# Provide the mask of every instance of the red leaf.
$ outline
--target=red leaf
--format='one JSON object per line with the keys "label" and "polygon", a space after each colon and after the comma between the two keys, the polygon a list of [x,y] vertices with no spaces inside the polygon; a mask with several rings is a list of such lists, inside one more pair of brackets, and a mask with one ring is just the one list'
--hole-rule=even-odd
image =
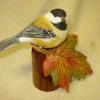
{"label": "red leaf", "polygon": [[62,79],[61,78],[58,85],[63,88],[67,91],[69,92],[69,81],[66,76],[63,76]]}
{"label": "red leaf", "polygon": [[55,61],[54,56],[52,55],[47,55],[45,61],[43,62],[43,66],[46,66],[44,67],[43,68],[44,76],[48,76],[49,74],[49,70],[54,67]]}

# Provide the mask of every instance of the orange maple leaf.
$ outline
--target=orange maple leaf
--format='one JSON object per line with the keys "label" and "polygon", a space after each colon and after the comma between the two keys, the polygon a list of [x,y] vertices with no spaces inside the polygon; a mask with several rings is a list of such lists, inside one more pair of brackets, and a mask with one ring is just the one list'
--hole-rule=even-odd
{"label": "orange maple leaf", "polygon": [[51,54],[46,54],[46,58],[43,63],[43,69],[44,75],[45,77],[49,75],[51,75],[53,84],[56,86],[59,86],[67,90],[68,92],[69,90],[69,84],[72,80],[72,76],[73,77],[79,80],[79,79],[84,78],[86,77],[84,76],[91,74],[92,72],[92,68],[91,70],[90,65],[86,60],[86,56],[85,56],[81,53],[75,50],[75,47],[77,43],[77,36],[75,35],[69,35],[66,41],[56,48],[52,49],[49,53],[51,52]]}

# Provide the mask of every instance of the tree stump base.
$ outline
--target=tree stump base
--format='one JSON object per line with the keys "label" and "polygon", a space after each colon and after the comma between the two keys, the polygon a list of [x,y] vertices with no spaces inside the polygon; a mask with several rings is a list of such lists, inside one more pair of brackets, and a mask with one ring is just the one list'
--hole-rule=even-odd
{"label": "tree stump base", "polygon": [[32,50],[32,65],[33,79],[33,83],[35,86],[37,88],[43,91],[52,91],[57,89],[58,87],[53,85],[52,80],[50,76],[46,77],[44,77],[43,68],[43,62],[46,56],[44,54],[40,53],[33,49]]}

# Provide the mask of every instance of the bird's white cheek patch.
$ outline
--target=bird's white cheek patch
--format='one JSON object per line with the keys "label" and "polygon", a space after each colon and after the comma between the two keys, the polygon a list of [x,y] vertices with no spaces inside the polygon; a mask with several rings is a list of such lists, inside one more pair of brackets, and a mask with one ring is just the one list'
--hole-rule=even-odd
{"label": "bird's white cheek patch", "polygon": [[61,18],[60,17],[56,17],[51,14],[52,13],[48,13],[44,16],[53,23],[56,24],[61,22]]}
{"label": "bird's white cheek patch", "polygon": [[33,40],[30,38],[24,37],[20,37],[19,40],[21,42],[31,42]]}
{"label": "bird's white cheek patch", "polygon": [[54,17],[51,19],[51,23],[52,21],[55,25],[56,24],[61,22],[61,18],[59,17]]}
{"label": "bird's white cheek patch", "polygon": [[55,17],[55,23],[60,23],[61,22],[61,18],[59,17]]}

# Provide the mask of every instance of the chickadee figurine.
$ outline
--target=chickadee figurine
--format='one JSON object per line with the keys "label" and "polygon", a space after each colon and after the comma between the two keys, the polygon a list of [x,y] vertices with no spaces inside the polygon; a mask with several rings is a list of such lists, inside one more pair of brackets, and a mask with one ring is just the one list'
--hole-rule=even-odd
{"label": "chickadee figurine", "polygon": [[66,39],[67,35],[67,19],[66,12],[64,10],[60,9],[53,9],[53,10],[47,13],[43,16],[36,19],[27,27],[23,30],[14,36],[13,36],[10,38],[6,39],[2,41],[0,41],[0,51],[3,50],[8,47],[14,44],[19,43],[31,43],[39,46],[43,48],[53,48],[59,45],[60,44]]}

